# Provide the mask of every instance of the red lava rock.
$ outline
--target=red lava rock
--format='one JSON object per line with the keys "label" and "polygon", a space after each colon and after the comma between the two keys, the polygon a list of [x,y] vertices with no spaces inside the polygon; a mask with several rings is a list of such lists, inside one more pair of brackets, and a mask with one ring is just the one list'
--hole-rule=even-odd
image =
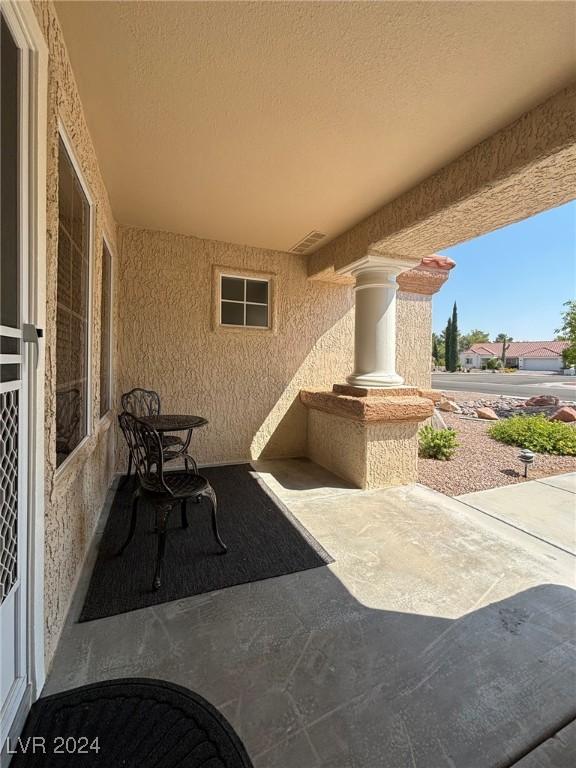
{"label": "red lava rock", "polygon": [[570,423],[576,421],[576,409],[572,407],[567,406],[563,406],[557,410],[550,416],[550,420],[566,422]]}
{"label": "red lava rock", "polygon": [[445,412],[459,413],[461,409],[455,402],[451,400],[445,399],[440,402],[438,406],[439,409]]}
{"label": "red lava rock", "polygon": [[525,401],[524,406],[554,406],[559,404],[559,398],[554,396],[548,395],[541,395],[532,397]]}
{"label": "red lava rock", "polygon": [[484,407],[476,409],[476,413],[478,418],[488,420],[499,420],[498,416],[492,408],[487,407]]}

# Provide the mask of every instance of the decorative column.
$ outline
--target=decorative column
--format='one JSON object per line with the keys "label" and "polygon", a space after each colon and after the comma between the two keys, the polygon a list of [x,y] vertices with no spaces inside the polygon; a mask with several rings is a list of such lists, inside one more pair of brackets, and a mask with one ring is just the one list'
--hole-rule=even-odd
{"label": "decorative column", "polygon": [[355,277],[355,319],[354,372],[346,378],[350,385],[366,388],[376,388],[397,387],[403,384],[403,378],[396,373],[396,307],[397,275],[416,266],[420,260],[404,260],[374,253],[370,253],[339,272]]}

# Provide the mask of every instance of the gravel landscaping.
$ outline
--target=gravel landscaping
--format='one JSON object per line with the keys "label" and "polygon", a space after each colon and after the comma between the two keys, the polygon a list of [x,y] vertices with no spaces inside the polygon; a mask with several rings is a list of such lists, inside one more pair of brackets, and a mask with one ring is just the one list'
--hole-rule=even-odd
{"label": "gravel landscaping", "polygon": [[[517,483],[524,482],[523,467],[518,460],[519,448],[501,443],[488,436],[487,431],[494,422],[451,413],[441,413],[446,425],[456,430],[459,444],[454,458],[448,461],[419,458],[419,482],[434,489],[451,496]],[[576,457],[536,454],[534,465],[529,470],[528,479],[532,479],[576,471]],[[469,412],[468,404],[482,400],[482,404],[490,407],[502,416],[521,411],[513,406],[523,401],[517,398],[490,398],[483,394],[449,392],[447,396],[461,405],[463,411]]]}

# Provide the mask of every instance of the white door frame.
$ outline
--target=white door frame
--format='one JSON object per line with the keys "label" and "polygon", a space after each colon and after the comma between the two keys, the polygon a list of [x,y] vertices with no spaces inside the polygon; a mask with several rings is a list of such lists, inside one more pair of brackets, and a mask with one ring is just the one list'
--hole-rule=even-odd
{"label": "white door frame", "polygon": [[[21,230],[25,252],[28,256],[28,284],[29,322],[44,330],[46,321],[46,177],[48,48],[31,4],[28,0],[1,0],[3,12],[18,46],[22,51],[22,84],[24,132],[25,142],[23,146],[20,166],[21,176],[21,198],[25,219]],[[28,350],[28,385],[29,395],[27,443],[29,460],[28,479],[28,525],[27,634],[26,638],[29,694],[28,701],[33,701],[39,696],[45,681],[44,642],[44,384],[45,363],[43,339],[39,339],[36,352],[32,349]]]}

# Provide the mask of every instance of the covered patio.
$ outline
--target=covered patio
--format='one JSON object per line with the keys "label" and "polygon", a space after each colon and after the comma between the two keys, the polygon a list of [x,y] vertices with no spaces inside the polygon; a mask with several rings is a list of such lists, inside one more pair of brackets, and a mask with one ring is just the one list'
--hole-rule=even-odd
{"label": "covered patio", "polygon": [[[55,2],[4,0],[2,6],[2,310],[0,321],[2,439],[0,756],[5,761],[35,701],[84,684],[127,677],[155,678],[179,684],[206,698],[234,727],[256,768],[483,768],[567,766],[575,748],[574,559],[566,551],[417,484],[418,429],[432,417],[431,360],[432,299],[457,267],[441,250],[573,199],[576,186],[575,7],[568,3]],[[117,418],[126,410],[120,398],[138,387],[157,393],[164,415],[195,425],[187,477],[241,467],[321,560],[310,565],[188,592],[79,622],[111,510],[129,528],[129,502],[117,495],[129,454]],[[182,509],[182,537],[194,550],[196,515]],[[158,426],[155,458],[164,457],[165,436]],[[233,492],[220,505],[234,522]],[[117,597],[127,588],[119,576],[111,587]],[[188,549],[176,564],[187,576]],[[144,488],[141,475],[126,488]]]}
{"label": "covered patio", "polygon": [[[98,544],[97,532],[45,687],[46,694],[116,677],[153,677],[179,683],[205,696],[229,719],[244,742],[256,768],[291,768],[437,766],[549,766],[569,768],[576,744],[574,697],[574,557],[556,546],[420,485],[372,491],[356,490],[308,460],[255,461],[254,471],[335,559],[332,565],[193,597],[87,623],[77,623]],[[101,534],[107,511],[106,507],[97,529]]]}

